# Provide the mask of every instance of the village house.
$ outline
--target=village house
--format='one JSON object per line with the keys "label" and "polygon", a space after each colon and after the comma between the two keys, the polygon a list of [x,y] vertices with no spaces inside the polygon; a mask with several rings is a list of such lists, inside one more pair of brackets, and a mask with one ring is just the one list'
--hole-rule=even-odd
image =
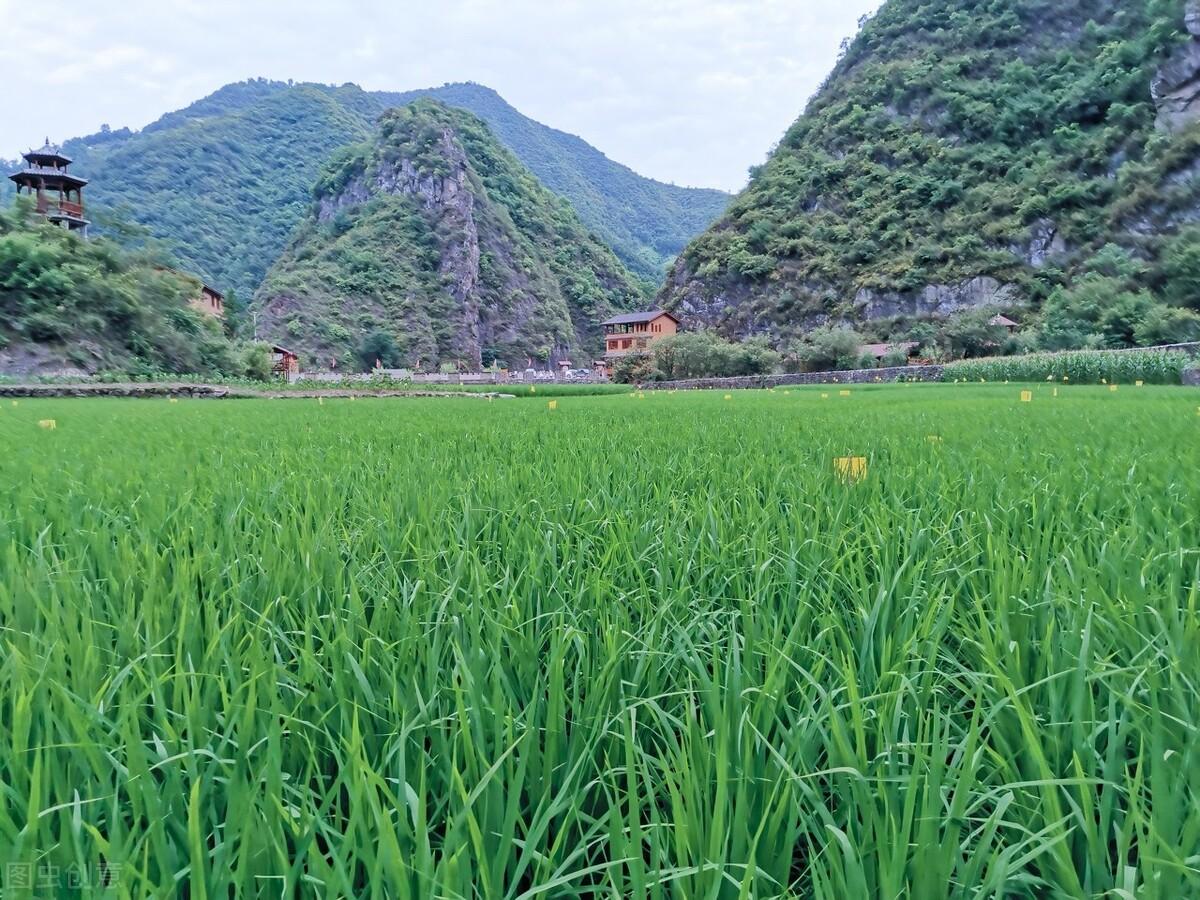
{"label": "village house", "polygon": [[876,343],[863,345],[859,350],[862,355],[871,354],[878,362],[891,353],[895,352],[903,353],[907,359],[914,356],[919,347],[919,342],[908,341],[904,342]]}
{"label": "village house", "polygon": [[224,317],[224,295],[202,282],[200,294],[189,301],[189,307],[220,319]]}
{"label": "village house", "polygon": [[617,315],[602,322],[605,332],[605,359],[596,362],[597,370],[611,376],[612,367],[617,360],[632,353],[644,352],[657,340],[677,334],[679,329],[679,319],[671,313],[663,310]]}
{"label": "village house", "polygon": [[1014,334],[1019,328],[1019,324],[1000,313],[989,320],[989,325],[1004,328],[1010,334]]}
{"label": "village house", "polygon": [[299,373],[299,354],[277,345],[272,345],[271,349],[273,374],[285,381],[291,382]]}

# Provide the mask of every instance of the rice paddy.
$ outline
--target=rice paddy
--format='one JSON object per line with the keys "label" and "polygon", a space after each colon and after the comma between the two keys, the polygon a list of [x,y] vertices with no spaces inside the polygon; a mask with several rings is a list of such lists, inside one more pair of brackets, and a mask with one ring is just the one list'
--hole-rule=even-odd
{"label": "rice paddy", "polygon": [[0,871],[4,897],[755,898],[1179,898],[1200,896],[1200,393],[1181,388],[1046,384],[905,385],[731,393],[653,393],[496,402],[361,400],[198,401],[28,400],[0,409]]}

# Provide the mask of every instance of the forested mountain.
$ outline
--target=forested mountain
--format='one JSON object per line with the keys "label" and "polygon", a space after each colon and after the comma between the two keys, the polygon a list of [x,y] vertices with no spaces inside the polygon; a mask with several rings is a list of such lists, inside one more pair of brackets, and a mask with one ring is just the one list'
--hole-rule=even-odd
{"label": "forested mountain", "polygon": [[597,323],[617,311],[635,308],[647,300],[638,282],[599,239],[588,232],[569,203],[552,193],[472,114],[423,98],[383,114],[377,137],[342,150],[318,178],[313,210],[266,279],[254,302],[260,335],[301,350],[315,366],[336,365],[340,371],[374,364],[434,367],[441,364],[524,366],[530,357],[546,362],[567,359],[586,365],[602,345]]}
{"label": "forested mountain", "polygon": [[[1166,0],[889,0],[851,43],[828,80],[722,219],[681,254],[658,300],[693,323],[711,325],[733,334],[765,333],[781,340],[826,322],[903,321],[983,306],[1017,309],[1023,320],[1047,304],[1066,317],[1047,331],[1046,344],[1131,343],[1135,317],[1175,315],[1159,308],[1164,302],[1197,303],[1200,293],[1200,242],[1192,224],[1200,219],[1200,132],[1194,124],[1200,61],[1200,5]],[[1194,331],[1196,319],[1182,312],[1176,318]]]}
{"label": "forested mountain", "polygon": [[140,237],[123,224],[139,225],[149,237],[165,242],[181,263],[225,290],[249,298],[310,206],[312,185],[323,164],[337,149],[365,139],[383,110],[427,95],[476,113],[549,188],[570,201],[587,227],[600,236],[647,285],[658,284],[669,263],[684,245],[720,214],[729,198],[723,192],[675,187],[638,176],[578,138],[547,127],[518,113],[493,91],[478,85],[462,84],[402,94],[366,92],[354,85],[332,86],[256,80],[229,85],[182,110],[168,114],[141,131],[110,130],[64,142],[64,150],[76,160],[72,170],[92,180],[86,195],[99,229],[129,243]]}

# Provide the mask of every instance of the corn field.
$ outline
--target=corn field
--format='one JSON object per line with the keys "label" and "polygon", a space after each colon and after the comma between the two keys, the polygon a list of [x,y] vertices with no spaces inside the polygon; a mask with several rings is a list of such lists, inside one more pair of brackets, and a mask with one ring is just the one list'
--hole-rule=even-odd
{"label": "corn field", "polygon": [[1120,352],[1104,351],[1071,351],[978,359],[958,361],[947,366],[942,380],[989,381],[1035,381],[1052,380],[1073,382],[1079,384],[1122,383],[1131,384],[1139,380],[1149,384],[1180,384],[1182,371],[1196,361],[1181,351],[1129,350]]}
{"label": "corn field", "polygon": [[1200,483],[1200,391],[1124,385],[1119,390],[1043,383],[1022,403],[1015,385],[866,385],[849,391],[697,392],[527,400],[23,401],[0,410],[0,871],[4,897],[741,898],[1183,898],[1200,896]]}

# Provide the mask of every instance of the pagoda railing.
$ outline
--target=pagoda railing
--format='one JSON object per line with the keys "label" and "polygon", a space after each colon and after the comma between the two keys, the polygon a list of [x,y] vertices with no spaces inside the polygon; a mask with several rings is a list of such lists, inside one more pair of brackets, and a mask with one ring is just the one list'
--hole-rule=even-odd
{"label": "pagoda railing", "polygon": [[84,208],[82,204],[66,201],[53,200],[43,195],[37,205],[37,212],[44,215],[61,215],[82,219],[84,215]]}

